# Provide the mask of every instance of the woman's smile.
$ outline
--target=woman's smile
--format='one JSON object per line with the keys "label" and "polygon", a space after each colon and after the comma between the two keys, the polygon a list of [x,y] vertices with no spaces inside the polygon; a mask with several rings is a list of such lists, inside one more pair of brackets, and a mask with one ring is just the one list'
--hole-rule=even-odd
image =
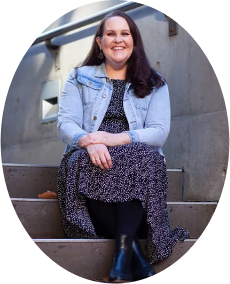
{"label": "woman's smile", "polygon": [[125,66],[133,51],[133,38],[129,26],[127,22],[124,18],[120,17],[112,17],[105,22],[105,26],[103,35],[101,38],[97,37],[97,42],[105,57],[106,64],[116,68],[119,66],[121,67]]}
{"label": "woman's smile", "polygon": [[122,50],[126,49],[124,47],[120,47],[114,46],[116,47],[111,48],[116,51]]}

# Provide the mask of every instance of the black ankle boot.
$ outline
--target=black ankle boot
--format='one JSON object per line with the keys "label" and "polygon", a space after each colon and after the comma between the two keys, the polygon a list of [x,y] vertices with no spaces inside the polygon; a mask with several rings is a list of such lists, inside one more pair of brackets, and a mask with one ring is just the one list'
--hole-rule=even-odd
{"label": "black ankle boot", "polygon": [[116,238],[115,243],[115,245],[112,268],[108,276],[109,282],[115,283],[119,283],[130,282],[133,280],[132,273],[132,248],[133,238],[129,236],[125,235],[120,235]]}
{"label": "black ankle boot", "polygon": [[135,237],[132,246],[133,251],[132,256],[132,266],[133,276],[133,280],[136,281],[149,277],[155,274],[155,272],[151,265],[148,262],[141,248],[139,241],[137,237]]}

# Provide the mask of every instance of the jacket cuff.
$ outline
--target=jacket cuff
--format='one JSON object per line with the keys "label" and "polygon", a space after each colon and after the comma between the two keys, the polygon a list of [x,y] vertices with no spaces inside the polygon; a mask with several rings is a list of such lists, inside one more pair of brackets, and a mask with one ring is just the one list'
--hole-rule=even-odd
{"label": "jacket cuff", "polygon": [[80,147],[78,144],[78,142],[80,139],[82,137],[88,134],[85,132],[84,133],[80,133],[75,135],[72,141],[71,147],[72,146]]}
{"label": "jacket cuff", "polygon": [[131,143],[136,142],[140,142],[140,139],[138,134],[134,131],[123,131],[123,132],[128,134],[130,137]]}

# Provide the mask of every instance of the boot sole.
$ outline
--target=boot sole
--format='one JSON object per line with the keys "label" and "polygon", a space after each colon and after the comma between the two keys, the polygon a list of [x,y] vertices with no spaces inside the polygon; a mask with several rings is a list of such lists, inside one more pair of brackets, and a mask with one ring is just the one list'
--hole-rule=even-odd
{"label": "boot sole", "polygon": [[109,283],[129,283],[132,281],[120,280],[114,280]]}
{"label": "boot sole", "polygon": [[112,278],[114,279],[108,279],[108,282],[111,283],[129,283],[133,281],[133,279],[128,280],[120,279],[116,279]]}
{"label": "boot sole", "polygon": [[143,275],[133,276],[133,281],[137,281],[148,278],[155,275],[156,273],[150,275],[149,274]]}

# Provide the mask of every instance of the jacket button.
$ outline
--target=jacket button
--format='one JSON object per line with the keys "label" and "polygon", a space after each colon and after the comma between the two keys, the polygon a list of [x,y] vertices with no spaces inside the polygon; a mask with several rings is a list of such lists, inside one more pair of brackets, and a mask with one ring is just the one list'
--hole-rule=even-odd
{"label": "jacket button", "polygon": [[91,82],[87,83],[90,85],[93,83]]}
{"label": "jacket button", "polygon": [[103,94],[103,98],[106,98],[106,94]]}
{"label": "jacket button", "polygon": [[106,78],[106,82],[109,82],[109,78]]}
{"label": "jacket button", "polygon": [[97,116],[95,116],[94,115],[93,120],[97,120]]}

